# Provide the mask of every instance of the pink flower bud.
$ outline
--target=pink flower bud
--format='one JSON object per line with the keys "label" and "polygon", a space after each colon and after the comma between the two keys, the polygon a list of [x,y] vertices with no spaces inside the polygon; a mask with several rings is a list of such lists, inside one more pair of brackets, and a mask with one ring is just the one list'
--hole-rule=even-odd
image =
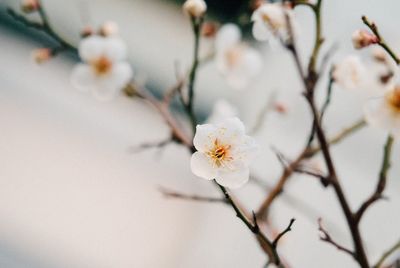
{"label": "pink flower bud", "polygon": [[375,44],[379,42],[379,40],[377,36],[365,30],[356,30],[352,35],[352,42],[355,49],[360,49],[368,46],[372,44]]}
{"label": "pink flower bud", "polygon": [[26,13],[30,13],[38,10],[39,8],[39,2],[36,0],[24,0],[22,3],[21,7],[22,11]]}
{"label": "pink flower bud", "polygon": [[275,102],[273,106],[274,111],[281,114],[287,114],[288,110],[288,108],[284,103],[280,102]]}
{"label": "pink flower bud", "polygon": [[35,62],[39,64],[43,63],[50,59],[52,57],[52,53],[51,49],[47,48],[39,48],[41,49],[37,49],[32,52],[32,56]]}

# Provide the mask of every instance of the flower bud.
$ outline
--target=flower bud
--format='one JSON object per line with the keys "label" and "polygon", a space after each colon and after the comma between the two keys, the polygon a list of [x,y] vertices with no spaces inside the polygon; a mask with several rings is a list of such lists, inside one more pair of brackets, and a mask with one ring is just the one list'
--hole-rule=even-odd
{"label": "flower bud", "polygon": [[21,7],[22,11],[26,13],[30,13],[38,10],[39,8],[39,2],[36,0],[24,0],[22,3]]}
{"label": "flower bud", "polygon": [[360,49],[369,46],[369,45],[378,43],[379,41],[378,37],[376,35],[369,32],[365,30],[356,30],[352,35],[352,42],[355,49]]}
{"label": "flower bud", "polygon": [[90,26],[86,26],[81,30],[80,35],[83,39],[84,38],[89,36],[93,34],[94,32],[92,27]]}
{"label": "flower bud", "polygon": [[207,6],[204,0],[186,0],[186,1],[183,5],[183,11],[191,17],[194,18],[198,18],[202,17],[205,13],[207,9]]}
{"label": "flower bud", "polygon": [[288,110],[287,104],[286,106],[284,103],[280,102],[275,102],[273,105],[273,107],[274,111],[280,114],[287,114]]}
{"label": "flower bud", "polygon": [[49,48],[39,48],[41,49],[37,49],[32,52],[32,56],[35,62],[39,64],[41,64],[45,62],[51,58],[52,56],[52,50]]}
{"label": "flower bud", "polygon": [[206,22],[202,25],[201,34],[201,35],[208,38],[212,38],[215,37],[217,30],[217,24],[213,22]]}
{"label": "flower bud", "polygon": [[103,24],[100,28],[99,33],[99,34],[103,36],[108,36],[117,35],[119,31],[119,28],[117,23],[113,21],[108,21],[104,23]]}

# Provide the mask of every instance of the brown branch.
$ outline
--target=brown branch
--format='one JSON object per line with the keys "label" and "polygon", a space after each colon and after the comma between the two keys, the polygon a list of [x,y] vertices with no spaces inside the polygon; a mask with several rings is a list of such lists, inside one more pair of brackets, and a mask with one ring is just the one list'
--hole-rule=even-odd
{"label": "brown branch", "polygon": [[386,259],[393,253],[398,250],[400,249],[400,240],[385,252],[384,253],[378,261],[376,265],[373,266],[373,268],[381,268]]}
{"label": "brown branch", "polygon": [[377,183],[375,191],[373,192],[369,198],[365,201],[364,202],[357,211],[355,215],[355,219],[357,223],[359,223],[362,217],[365,212],[371,205],[377,201],[382,198],[383,191],[384,191],[386,186],[387,180],[387,174],[390,168],[391,163],[390,162],[391,154],[394,141],[393,137],[389,136],[385,144],[384,148],[384,152],[381,169],[379,175],[379,179]]}
{"label": "brown branch", "polygon": [[[360,233],[360,231],[343,190],[338,178],[331,154],[328,140],[322,127],[319,119],[320,115],[315,103],[314,94],[318,80],[320,75],[316,69],[316,63],[319,50],[323,41],[321,25],[321,6],[322,0],[318,0],[314,6],[314,10],[316,26],[316,37],[313,51],[310,58],[307,76],[305,76],[303,71],[299,68],[299,73],[304,85],[305,90],[304,97],[309,105],[314,123],[313,127],[315,131],[328,172],[329,183],[333,188],[346,219],[352,238],[354,246],[354,257],[361,267],[365,268],[369,268],[369,263],[367,259],[363,242]],[[291,51],[296,63],[296,66],[301,66],[299,56],[294,45],[288,50]]]}
{"label": "brown branch", "polygon": [[280,233],[279,233],[272,243],[272,245],[276,248],[280,239],[288,232],[291,231],[291,228],[293,224],[295,221],[295,220],[293,217],[290,221],[288,226]]}
{"label": "brown branch", "polygon": [[305,150],[292,162],[284,169],[277,183],[269,193],[262,203],[258,209],[256,213],[258,219],[266,220],[268,216],[269,209],[273,201],[282,193],[284,186],[286,182],[294,172],[298,164],[304,159],[306,154],[306,150]]}
{"label": "brown branch", "polygon": [[346,253],[350,255],[354,258],[356,258],[355,253],[352,251],[340,245],[332,239],[332,238],[327,231],[323,228],[322,224],[322,220],[320,217],[318,220],[319,229],[318,229],[321,233],[320,239],[332,245],[337,248],[337,249]]}
{"label": "brown branch", "polygon": [[227,200],[224,198],[208,197],[183,193],[167,189],[163,187],[159,187],[159,191],[163,194],[164,197],[168,198],[172,198],[184,200],[213,203],[223,203],[228,204]]}
{"label": "brown branch", "polygon": [[263,248],[269,256],[269,261],[274,264],[282,266],[279,255],[276,250],[276,246],[274,246],[272,242],[262,233],[258,225],[256,216],[253,212],[253,221],[252,223],[237,205],[229,193],[226,188],[218,184],[219,187],[224,194],[225,198],[232,207],[236,213],[236,215],[248,228],[257,238]]}
{"label": "brown branch", "polygon": [[366,16],[362,16],[362,20],[365,25],[373,32],[378,39],[378,43],[377,44],[383,48],[391,57],[396,63],[398,66],[400,63],[400,59],[396,54],[387,44],[381,35],[376,24],[368,19]]}

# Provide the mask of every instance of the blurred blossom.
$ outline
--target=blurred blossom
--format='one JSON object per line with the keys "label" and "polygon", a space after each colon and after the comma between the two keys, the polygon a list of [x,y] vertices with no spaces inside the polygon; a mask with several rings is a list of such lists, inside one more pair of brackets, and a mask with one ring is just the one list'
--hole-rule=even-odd
{"label": "blurred blossom", "polygon": [[39,48],[41,49],[37,49],[32,52],[32,57],[36,63],[40,64],[45,62],[49,60],[52,56],[52,50],[49,48]]}
{"label": "blurred blossom", "polygon": [[39,1],[37,0],[24,0],[21,5],[21,7],[22,11],[26,13],[30,13],[38,10],[39,8]]}
{"label": "blurred blossom", "polygon": [[376,44],[379,41],[377,36],[376,36],[372,33],[369,32],[365,30],[356,30],[352,35],[352,42],[355,49],[360,49],[368,46],[372,44]]}
{"label": "blurred blossom", "polygon": [[117,23],[113,21],[108,21],[102,24],[104,25],[101,26],[99,31],[100,35],[105,36],[119,35],[118,34],[119,32],[119,28]]}
{"label": "blurred blossom", "polygon": [[238,26],[234,24],[226,24],[217,32],[215,47],[216,49],[216,62],[219,72],[225,77],[228,84],[233,88],[238,89],[242,89],[245,87],[261,72],[262,66],[261,54],[256,50],[244,44],[241,40],[241,32]]}
{"label": "blurred blossom", "polygon": [[364,64],[358,56],[353,55],[349,55],[336,65],[335,66],[332,75],[334,80],[337,84],[345,89],[354,89],[359,88],[365,85],[367,74],[366,68]]}
{"label": "blurred blossom", "polygon": [[371,126],[383,129],[387,131],[391,134],[395,136],[400,137],[400,85],[390,85],[382,98],[380,97],[369,100],[365,105],[364,110],[366,120]]}
{"label": "blurred blossom", "polygon": [[217,23],[213,22],[204,22],[201,29],[201,34],[202,36],[207,38],[211,38],[215,37],[215,35],[217,31],[218,26]]}
{"label": "blurred blossom", "polygon": [[111,99],[120,90],[127,85],[132,76],[132,69],[128,62],[126,62],[126,47],[124,42],[120,39],[116,37],[89,36],[81,41],[79,45],[79,54],[84,63],[77,64],[72,73],[72,83],[76,88],[84,90],[91,90],[96,98],[103,100]]}
{"label": "blurred blossom", "polygon": [[218,100],[217,100],[213,107],[212,114],[208,117],[207,122],[210,123],[218,123],[224,121],[225,119],[234,117],[238,116],[238,109],[226,100],[224,99],[220,99]]}
{"label": "blurred blossom", "polygon": [[216,124],[206,124],[197,126],[195,136],[193,141],[194,145],[197,150],[192,156],[191,161],[191,167],[192,171],[195,175],[208,180],[216,180],[220,185],[231,188],[237,188],[242,186],[249,180],[249,166],[255,156],[257,150],[257,146],[253,138],[245,134],[245,128],[243,124],[237,117],[227,119],[223,122]]}
{"label": "blurred blossom", "polygon": [[207,9],[207,6],[204,0],[186,0],[186,1],[183,5],[183,9],[185,13],[189,15],[190,17],[197,18],[202,17],[205,13]]}
{"label": "blurred blossom", "polygon": [[84,38],[94,34],[94,31],[92,27],[90,26],[86,26],[81,30],[80,35],[83,39]]}
{"label": "blurred blossom", "polygon": [[[267,40],[272,41],[274,37],[281,39],[285,42],[288,38],[288,19],[293,22],[293,14],[292,10],[286,7],[280,3],[264,3],[256,10],[254,12],[251,19],[253,22],[253,35],[256,40],[263,41]],[[291,23],[293,28],[294,23]]]}

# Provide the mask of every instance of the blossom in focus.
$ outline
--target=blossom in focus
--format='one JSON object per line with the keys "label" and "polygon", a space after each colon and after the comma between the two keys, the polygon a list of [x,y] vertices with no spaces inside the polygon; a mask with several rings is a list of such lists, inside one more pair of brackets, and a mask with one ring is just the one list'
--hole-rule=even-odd
{"label": "blossom in focus", "polygon": [[195,136],[193,141],[194,145],[197,150],[192,156],[191,161],[191,170],[195,175],[208,180],[216,180],[219,185],[231,188],[238,188],[245,184],[249,178],[249,166],[255,156],[257,150],[257,146],[253,138],[245,134],[245,128],[243,124],[238,118],[234,117],[225,120],[217,124],[205,124],[197,126]]}
{"label": "blossom in focus", "polygon": [[253,28],[252,28],[254,39],[261,41],[270,40],[275,37],[285,40],[288,38],[288,19],[293,22],[293,15],[292,10],[279,3],[264,3],[257,9],[253,13],[251,19],[253,22]]}
{"label": "blossom in focus", "polygon": [[238,26],[234,24],[226,24],[220,28],[216,36],[215,44],[216,56],[216,62],[219,72],[225,77],[228,84],[233,88],[238,89],[242,89],[245,87],[260,73],[262,66],[261,54],[256,50],[244,44],[241,40],[241,32]]}
{"label": "blossom in focus", "polygon": [[391,134],[395,136],[400,137],[400,85],[392,85],[386,90],[384,97],[375,98],[370,100],[365,104],[364,109],[365,118],[368,124],[375,127],[383,129],[387,131]]}
{"label": "blossom in focus", "polygon": [[198,18],[202,17],[205,13],[207,9],[207,6],[204,0],[186,0],[186,1],[183,5],[183,9],[185,13],[194,18]]}
{"label": "blossom in focus", "polygon": [[332,75],[335,82],[340,86],[346,89],[355,89],[360,87],[365,84],[366,74],[366,69],[363,63],[359,57],[354,55],[350,55],[345,58],[338,64],[334,68]]}
{"label": "blossom in focus", "polygon": [[360,49],[369,46],[369,45],[378,43],[379,40],[377,36],[365,30],[356,30],[352,35],[352,42],[355,49]]}
{"label": "blossom in focus", "polygon": [[215,102],[213,109],[210,115],[207,120],[208,123],[217,123],[222,121],[228,118],[230,118],[238,116],[238,109],[226,100],[224,99],[220,99]]}
{"label": "blossom in focus", "polygon": [[111,99],[120,90],[124,88],[132,77],[132,68],[126,60],[126,47],[123,41],[117,37],[106,37],[94,35],[83,39],[79,45],[79,54],[83,62],[77,65],[73,70],[71,79],[72,83],[76,88],[84,90],[91,90],[97,99],[104,100]]}

